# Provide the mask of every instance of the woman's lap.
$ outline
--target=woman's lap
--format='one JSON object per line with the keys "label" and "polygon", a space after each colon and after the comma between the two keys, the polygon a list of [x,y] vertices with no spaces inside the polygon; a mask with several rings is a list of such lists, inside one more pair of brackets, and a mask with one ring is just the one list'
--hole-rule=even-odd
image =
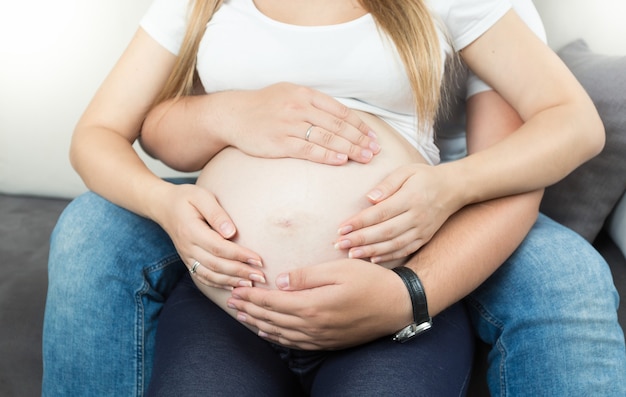
{"label": "woman's lap", "polygon": [[436,318],[437,327],[417,339],[405,344],[393,343],[390,338],[383,338],[363,346],[335,352],[312,352],[296,351],[273,345],[258,337],[211,302],[195,288],[188,276],[180,281],[165,306],[159,321],[153,377],[149,395],[171,395],[175,392],[181,395],[240,395],[295,396],[300,395],[327,396],[378,396],[383,394],[404,395],[460,395],[468,383],[473,353],[473,337],[464,308],[459,304]]}
{"label": "woman's lap", "polygon": [[[224,395],[295,396],[294,390],[298,390],[295,379],[287,367],[274,352],[270,345],[237,322],[202,294],[193,284],[189,276],[184,276],[176,286],[161,313],[157,330],[155,358],[153,369],[153,376],[147,396],[195,395],[205,395],[218,396]],[[280,382],[276,382],[277,375],[281,377]]]}
{"label": "woman's lap", "polygon": [[434,325],[432,329],[407,343],[401,344],[392,341],[390,337],[385,337],[365,345],[338,352],[331,353],[317,374],[312,389],[312,396],[379,396],[383,395],[406,396],[460,396],[465,394],[470,379],[474,348],[474,335],[469,324],[465,308],[462,304],[457,304],[433,318]]}

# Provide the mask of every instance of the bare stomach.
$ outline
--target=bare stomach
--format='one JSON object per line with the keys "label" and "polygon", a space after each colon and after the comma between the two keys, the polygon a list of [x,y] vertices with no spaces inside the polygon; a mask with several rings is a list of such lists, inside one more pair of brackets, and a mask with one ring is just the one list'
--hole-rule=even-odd
{"label": "bare stomach", "polygon": [[[220,152],[206,165],[196,183],[214,193],[237,227],[238,232],[233,241],[258,253],[263,260],[265,274],[268,284],[255,286],[275,289],[275,279],[278,274],[292,269],[339,259],[347,258],[347,251],[334,249],[338,227],[345,220],[371,205],[366,198],[365,194],[386,176],[401,165],[418,162],[427,163],[418,151],[388,125],[376,117],[366,113],[360,113],[362,119],[375,130],[382,150],[368,165],[352,162],[342,166],[331,166],[298,159],[266,159],[249,156],[235,148],[229,147]],[[203,285],[193,280],[204,294],[233,316],[235,311],[226,308],[226,301],[231,294],[227,291]],[[382,264],[388,267],[399,265],[402,261]]]}

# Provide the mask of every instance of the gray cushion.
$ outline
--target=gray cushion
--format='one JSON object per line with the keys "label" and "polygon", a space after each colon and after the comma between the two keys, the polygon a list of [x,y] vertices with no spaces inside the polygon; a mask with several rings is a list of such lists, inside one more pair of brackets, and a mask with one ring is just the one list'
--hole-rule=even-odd
{"label": "gray cushion", "polygon": [[600,154],[577,169],[563,180],[547,189],[540,209],[552,218],[576,231],[589,241],[593,241],[601,229],[606,219],[626,189],[626,57],[601,55],[591,52],[584,40],[578,40],[569,44],[559,51],[559,55],[587,91],[597,108],[606,130],[606,146]]}

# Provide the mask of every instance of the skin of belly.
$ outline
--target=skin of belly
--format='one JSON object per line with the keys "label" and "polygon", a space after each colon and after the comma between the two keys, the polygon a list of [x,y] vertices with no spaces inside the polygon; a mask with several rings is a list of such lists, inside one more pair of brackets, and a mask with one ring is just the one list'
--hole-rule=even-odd
{"label": "skin of belly", "polygon": [[[249,156],[235,148],[230,147],[221,151],[206,165],[198,179],[197,184],[213,193],[235,223],[238,233],[232,240],[258,253],[263,260],[267,286],[255,282],[255,287],[275,288],[274,280],[278,274],[292,269],[347,257],[347,251],[334,249],[340,223],[371,205],[364,195],[392,171],[402,165],[416,162],[427,163],[418,151],[388,125],[376,117],[366,113],[358,113],[362,118],[376,133],[382,149],[367,165],[351,161],[343,166],[331,166],[298,159],[267,159]],[[205,295],[233,316],[236,312],[226,307],[226,301],[230,296],[230,291],[204,286],[194,278],[194,282]],[[388,268],[401,264],[403,260],[382,264]]]}

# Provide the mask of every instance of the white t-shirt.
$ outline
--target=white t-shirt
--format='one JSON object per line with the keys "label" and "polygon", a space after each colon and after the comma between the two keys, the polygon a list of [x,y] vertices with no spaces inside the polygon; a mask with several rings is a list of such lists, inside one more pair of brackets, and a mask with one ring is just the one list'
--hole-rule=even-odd
{"label": "white t-shirt", "polygon": [[[454,91],[449,89],[446,93],[446,97],[451,108],[441,114],[436,126],[436,141],[439,148],[442,161],[452,161],[465,157],[467,153],[465,126],[465,99],[482,92],[492,89],[464,66],[463,70],[457,71],[452,75],[446,77],[456,79],[448,84]],[[511,0],[513,7],[518,14],[530,28],[542,41],[546,42],[546,34],[540,16],[531,0]]]}
{"label": "white t-shirt", "polygon": [[[336,25],[309,27],[291,25],[272,20],[259,11],[252,0],[225,0],[208,25],[199,49],[197,67],[206,92],[243,89],[259,89],[278,82],[289,82],[314,88],[332,96],[349,107],[371,113],[381,118],[403,135],[432,164],[439,163],[439,152],[435,144],[432,130],[417,132],[417,117],[409,82],[403,65],[391,40],[380,34],[372,16],[368,14],[352,21]],[[509,0],[433,0],[428,2],[435,19],[448,29],[445,35],[441,32],[442,60],[449,49],[446,35],[457,52],[474,41],[500,19],[512,6]],[[167,50],[177,55],[184,37],[188,0],[155,0],[141,22],[141,27]]]}

